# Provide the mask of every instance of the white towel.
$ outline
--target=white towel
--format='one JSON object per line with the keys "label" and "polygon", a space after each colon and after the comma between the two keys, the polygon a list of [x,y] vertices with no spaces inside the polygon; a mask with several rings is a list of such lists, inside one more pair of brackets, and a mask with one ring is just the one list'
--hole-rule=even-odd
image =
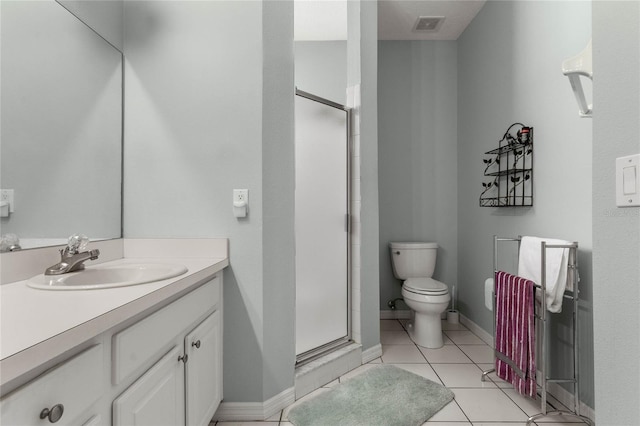
{"label": "white towel", "polygon": [[[569,252],[569,248],[547,248],[546,253],[546,304],[549,311],[554,313],[561,312],[562,308],[562,302],[565,289],[569,290],[573,290],[573,281],[569,279],[568,268]],[[531,280],[538,284],[541,284],[541,242],[544,241],[549,245],[567,245],[572,244],[567,241],[555,239],[532,237],[524,236],[521,240],[518,267],[518,276]]]}
{"label": "white towel", "polygon": [[494,280],[493,278],[489,278],[487,279],[486,279],[484,284],[485,288],[484,287],[485,295],[485,306],[489,311],[493,311],[493,302],[494,284]]}

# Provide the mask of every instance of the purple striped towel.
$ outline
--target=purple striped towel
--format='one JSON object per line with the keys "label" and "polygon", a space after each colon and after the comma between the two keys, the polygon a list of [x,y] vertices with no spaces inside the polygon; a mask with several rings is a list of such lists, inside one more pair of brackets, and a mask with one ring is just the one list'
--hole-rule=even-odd
{"label": "purple striped towel", "polygon": [[536,370],[535,359],[534,299],[534,282],[502,271],[497,271],[495,279],[496,315],[495,346],[495,367],[498,377],[512,384],[519,393],[536,399],[536,387],[535,374]]}

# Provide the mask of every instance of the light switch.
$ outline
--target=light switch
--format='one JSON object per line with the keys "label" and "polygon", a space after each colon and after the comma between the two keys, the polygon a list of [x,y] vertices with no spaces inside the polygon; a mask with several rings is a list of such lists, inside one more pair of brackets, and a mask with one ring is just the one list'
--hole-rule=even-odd
{"label": "light switch", "polygon": [[640,154],[616,158],[616,205],[622,207],[640,206]]}
{"label": "light switch", "polygon": [[637,191],[636,179],[637,171],[637,167],[633,166],[628,167],[623,167],[623,193],[626,195],[634,195]]}

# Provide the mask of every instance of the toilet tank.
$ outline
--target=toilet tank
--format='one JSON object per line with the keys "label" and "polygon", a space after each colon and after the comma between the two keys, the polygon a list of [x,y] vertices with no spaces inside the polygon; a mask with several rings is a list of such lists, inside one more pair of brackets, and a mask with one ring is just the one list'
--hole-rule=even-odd
{"label": "toilet tank", "polygon": [[438,244],[430,242],[389,242],[393,271],[396,278],[404,280],[410,278],[415,278],[424,277],[428,278],[432,277],[435,267]]}

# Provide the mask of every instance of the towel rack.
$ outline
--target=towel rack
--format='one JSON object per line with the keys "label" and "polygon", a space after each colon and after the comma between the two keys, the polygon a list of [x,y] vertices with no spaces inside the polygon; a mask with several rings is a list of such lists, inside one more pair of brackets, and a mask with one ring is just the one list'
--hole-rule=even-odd
{"label": "towel rack", "polygon": [[[540,340],[541,362],[535,367],[540,374],[540,378],[536,372],[536,381],[541,399],[541,413],[529,417],[526,424],[529,425],[537,419],[549,415],[559,415],[575,417],[592,426],[594,425],[591,419],[580,415],[579,384],[579,323],[578,319],[579,309],[579,290],[578,259],[577,255],[578,245],[577,241],[567,245],[550,245],[543,241],[541,245],[541,282],[534,285],[542,292],[542,302],[535,317],[541,323]],[[573,301],[572,321],[573,351],[573,375],[569,378],[552,378],[548,376],[549,366],[546,350],[547,342],[546,329],[548,314],[545,301],[546,297],[546,250],[557,248],[569,248],[568,269],[574,272],[568,275],[573,281],[573,290],[566,290],[562,298]],[[547,387],[549,383],[573,383],[574,406],[573,411],[559,410],[547,410]],[[498,245],[503,242],[517,242],[518,253],[520,249],[521,237],[513,238],[506,238],[494,236],[493,258],[494,268],[494,275],[498,270]],[[496,321],[495,317],[496,307],[495,285],[494,283],[493,300],[493,316],[494,350],[495,355],[495,337]],[[488,374],[494,372],[495,368],[483,371],[480,381],[485,381]]]}

